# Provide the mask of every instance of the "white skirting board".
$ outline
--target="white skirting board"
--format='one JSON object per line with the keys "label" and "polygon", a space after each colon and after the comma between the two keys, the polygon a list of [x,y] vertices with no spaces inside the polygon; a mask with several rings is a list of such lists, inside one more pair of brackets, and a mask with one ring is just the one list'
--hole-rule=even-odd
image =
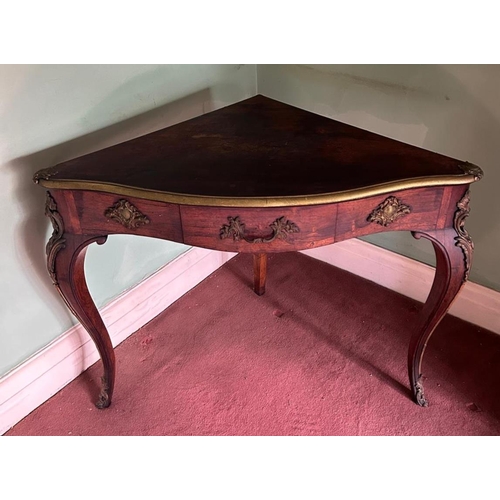
{"label": "white skirting board", "polygon": [[[0,436],[75,378],[98,359],[98,354],[91,339],[80,325],[76,325],[24,363],[0,379]],[[114,345],[118,344],[151,320],[179,298],[237,254],[192,248],[142,282],[113,301],[101,311]],[[357,239],[353,239],[336,244],[305,251],[303,253],[353,273],[402,294],[422,302],[426,300],[434,275],[434,269],[427,265]],[[450,314],[500,334],[500,293],[473,283],[467,283],[452,306]]]}
{"label": "white skirting board", "polygon": [[[21,365],[0,379],[0,436],[70,382],[91,365],[98,360],[98,354],[93,342],[79,323],[70,329]],[[101,310],[101,314],[110,334],[113,345],[116,346],[160,313],[170,305],[233,257],[236,253],[219,252],[198,248],[191,248],[129,291],[125,292]]]}
{"label": "white skirting board", "polygon": [[[425,264],[357,239],[352,239],[335,244],[303,251],[303,253],[367,279],[399,293],[421,302],[426,300],[431,287],[435,272],[434,268]],[[450,314],[464,320],[496,333],[500,335],[500,292],[488,288],[468,281],[460,292],[449,310]]]}

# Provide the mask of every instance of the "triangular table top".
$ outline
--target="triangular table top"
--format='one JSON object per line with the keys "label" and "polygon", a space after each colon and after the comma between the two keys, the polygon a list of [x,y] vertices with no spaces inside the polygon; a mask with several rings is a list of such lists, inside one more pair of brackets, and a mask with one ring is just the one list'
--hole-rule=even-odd
{"label": "triangular table top", "polygon": [[309,205],[349,200],[408,188],[470,183],[481,178],[482,170],[474,165],[413,146],[284,104],[261,95],[257,96],[141,137],[38,171],[33,180],[49,188],[94,190],[153,200],[198,205],[239,206],[264,206]]}

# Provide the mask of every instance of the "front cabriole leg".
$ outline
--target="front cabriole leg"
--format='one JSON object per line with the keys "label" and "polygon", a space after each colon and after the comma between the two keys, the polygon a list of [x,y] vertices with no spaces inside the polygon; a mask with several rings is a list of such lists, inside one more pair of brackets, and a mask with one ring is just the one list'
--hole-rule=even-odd
{"label": "front cabriole leg", "polygon": [[464,227],[465,218],[469,215],[469,192],[468,190],[457,204],[457,209],[455,213],[453,227],[439,230],[420,232],[412,232],[413,236],[418,239],[422,237],[432,241],[436,256],[436,272],[431,290],[422,310],[417,328],[411,340],[408,356],[408,368],[411,388],[415,402],[424,407],[428,406],[428,402],[424,394],[421,371],[423,355],[428,342],[433,332],[446,313],[462,287],[468,279],[471,266],[474,246],[472,240]]}
{"label": "front cabriole leg", "polygon": [[111,403],[115,379],[115,359],[113,347],[108,332],[88,290],[84,270],[84,264],[86,252],[88,245],[94,242],[102,245],[106,240],[108,236],[88,235],[77,235],[64,232],[64,222],[57,209],[56,203],[48,191],[45,214],[51,219],[54,230],[46,248],[47,258],[47,268],[54,284],[68,307],[88,332],[95,344],[102,360],[104,369],[100,394],[96,405],[99,409],[108,407]]}

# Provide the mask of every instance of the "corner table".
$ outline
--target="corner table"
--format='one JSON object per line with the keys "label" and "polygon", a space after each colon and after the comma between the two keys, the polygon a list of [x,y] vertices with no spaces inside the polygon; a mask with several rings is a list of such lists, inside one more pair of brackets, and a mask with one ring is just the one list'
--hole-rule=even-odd
{"label": "corner table", "polygon": [[408,354],[409,381],[414,400],[419,406],[427,406],[421,375],[422,359],[428,340],[468,277],[472,261],[473,243],[463,224],[469,213],[469,185],[483,176],[478,166],[406,144],[258,95],[235,104],[144,136],[38,171],[33,180],[48,189],[45,210],[53,225],[53,233],[46,247],[48,273],[68,307],[89,333],[99,352],[105,370],[96,407],[103,408],[110,406],[115,382],[115,356],[108,332],[87,288],[84,270],[85,250],[90,243],[104,244],[109,234],[130,234],[154,237],[216,250],[252,253],[254,257],[254,292],[264,295],[266,279],[266,254],[270,252],[297,251],[334,243],[350,238],[386,231],[411,231],[415,238],[426,238],[432,242],[436,255],[436,272],[431,290],[417,323],[411,326],[413,331]]}

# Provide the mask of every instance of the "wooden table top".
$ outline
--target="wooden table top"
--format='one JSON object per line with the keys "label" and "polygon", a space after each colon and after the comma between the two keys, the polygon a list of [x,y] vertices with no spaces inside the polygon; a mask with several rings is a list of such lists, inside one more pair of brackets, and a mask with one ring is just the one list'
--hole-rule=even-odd
{"label": "wooden table top", "polygon": [[483,175],[478,166],[413,146],[284,104],[260,95],[161,130],[36,172],[34,180],[49,188],[102,191],[148,199],[188,204],[233,206],[306,205],[355,199],[405,188],[471,183]]}

